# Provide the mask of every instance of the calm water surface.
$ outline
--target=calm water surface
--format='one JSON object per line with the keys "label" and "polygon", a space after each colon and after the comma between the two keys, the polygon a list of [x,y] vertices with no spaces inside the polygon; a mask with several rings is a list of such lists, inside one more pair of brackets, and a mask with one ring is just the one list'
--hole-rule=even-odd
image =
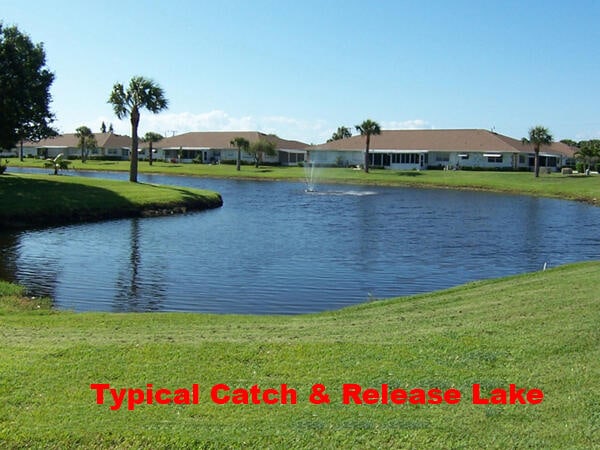
{"label": "calm water surface", "polygon": [[[178,216],[144,219],[130,219],[0,234],[0,277],[20,282],[38,295],[50,295],[60,309],[116,311],[187,311],[229,313],[268,313],[291,314],[329,310],[374,299],[431,291],[475,280],[526,272],[570,262],[600,258],[600,209],[574,202],[487,193],[440,190],[318,185],[318,192],[308,194],[303,183],[218,180],[185,177],[141,176],[140,181],[211,189],[222,193],[225,205],[220,209]],[[81,173],[79,175],[125,179],[127,174]]]}

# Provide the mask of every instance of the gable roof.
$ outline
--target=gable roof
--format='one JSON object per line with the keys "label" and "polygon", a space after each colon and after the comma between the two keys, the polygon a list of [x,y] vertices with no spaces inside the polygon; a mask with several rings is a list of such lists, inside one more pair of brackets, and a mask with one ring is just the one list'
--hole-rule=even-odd
{"label": "gable roof", "polygon": [[[382,130],[380,135],[371,135],[370,150],[418,150],[441,151],[462,151],[485,152],[490,151],[520,153],[533,153],[532,147],[516,139],[486,130],[478,129],[466,129],[436,130],[427,129],[423,130]],[[311,150],[335,150],[364,151],[365,145],[365,136],[358,135],[352,137],[326,143],[311,147]],[[544,147],[542,151],[550,153],[557,153],[572,157],[573,149],[562,143],[554,143],[549,147]]]}
{"label": "gable roof", "polygon": [[255,131],[208,131],[206,132],[190,132],[166,138],[154,144],[154,147],[165,149],[181,148],[192,149],[228,149],[233,148],[231,141],[238,137],[243,137],[252,143],[261,139],[265,139],[274,143],[278,149],[299,150],[303,150],[307,148],[308,144],[298,141],[282,139],[275,135],[270,135]]}
{"label": "gable roof", "polygon": [[[78,139],[75,133],[66,133],[50,138],[43,139],[37,142],[31,141],[27,141],[23,143],[23,147],[46,148],[78,148]],[[131,138],[127,136],[119,135],[112,133],[94,133],[98,148],[131,148]]]}

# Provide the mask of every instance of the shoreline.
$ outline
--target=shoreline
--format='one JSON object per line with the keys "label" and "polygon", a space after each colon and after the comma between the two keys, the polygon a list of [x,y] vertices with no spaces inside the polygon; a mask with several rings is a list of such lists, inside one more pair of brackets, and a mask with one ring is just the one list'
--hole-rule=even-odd
{"label": "shoreline", "polygon": [[117,219],[141,217],[154,217],[192,212],[197,212],[222,206],[223,200],[219,193],[188,188],[121,181],[80,177],[59,177],[30,174],[5,174],[0,181],[4,189],[5,201],[0,213],[0,226],[8,230],[18,230],[34,228],[42,228]]}
{"label": "shoreline", "polygon": [[[320,168],[321,173],[317,180],[317,184],[326,185],[350,185],[444,189],[501,193],[515,195],[524,195],[580,202],[594,206],[600,206],[600,176],[545,174],[536,179],[531,172],[477,171],[402,171],[373,169],[369,174],[338,168]],[[198,178],[223,179],[254,181],[269,181],[306,182],[306,175],[303,167],[281,166],[261,166],[258,170],[251,166],[243,166],[241,172],[235,171],[235,166],[221,165],[178,164],[174,167],[168,163],[155,162],[154,166],[140,165],[139,173],[144,175],[187,176]],[[106,164],[102,162],[86,163],[93,167],[87,168],[79,165],[69,170],[99,173],[103,172],[122,173],[127,172],[126,161]],[[14,167],[41,169],[39,165],[24,162],[12,161],[17,163]],[[504,178],[506,182],[498,182],[498,178]],[[580,186],[572,186],[573,182],[579,182]],[[565,186],[555,186],[561,183]]]}

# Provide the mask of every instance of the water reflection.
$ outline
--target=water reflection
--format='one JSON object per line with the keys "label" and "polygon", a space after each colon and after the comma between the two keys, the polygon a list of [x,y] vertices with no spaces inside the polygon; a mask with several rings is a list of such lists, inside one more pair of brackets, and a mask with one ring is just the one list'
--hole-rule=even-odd
{"label": "water reflection", "polygon": [[129,221],[129,256],[123,261],[115,284],[116,290],[111,309],[116,312],[147,311],[159,311],[166,296],[163,273],[160,266],[155,260],[153,264],[143,264],[142,257],[142,243],[144,239],[142,232],[141,219],[134,218]]}
{"label": "water reflection", "polygon": [[[51,294],[59,308],[82,310],[135,311],[184,311],[293,314],[333,309],[366,301],[369,297],[382,298],[430,291],[475,280],[538,270],[547,262],[554,265],[600,258],[600,238],[595,230],[600,222],[600,208],[555,200],[474,192],[366,187],[330,188],[319,185],[319,194],[306,194],[304,183],[231,181],[152,175],[141,180],[221,191],[226,204],[220,209],[194,214],[148,219],[122,220],[16,233],[4,233],[0,241],[0,271],[3,277],[14,278],[37,292]],[[127,174],[101,174],[108,177],[125,179]]]}
{"label": "water reflection", "polygon": [[0,235],[0,248],[4,250],[0,259],[0,279],[13,282],[17,280],[16,274],[17,272],[17,253],[16,249],[18,241],[18,234],[11,234],[2,232]]}

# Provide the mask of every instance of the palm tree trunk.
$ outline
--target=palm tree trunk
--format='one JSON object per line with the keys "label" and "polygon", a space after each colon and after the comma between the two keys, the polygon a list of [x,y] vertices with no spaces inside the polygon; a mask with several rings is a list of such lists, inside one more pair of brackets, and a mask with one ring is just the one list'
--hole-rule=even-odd
{"label": "palm tree trunk", "polygon": [[130,167],[130,182],[137,183],[138,167],[138,137],[139,113],[137,107],[133,107],[131,114],[132,136],[131,158]]}
{"label": "palm tree trunk", "polygon": [[364,171],[365,173],[369,173],[369,164],[370,160],[369,155],[370,139],[370,135],[368,134],[367,133],[366,140],[365,156],[364,167]]}
{"label": "palm tree trunk", "polygon": [[534,162],[534,167],[535,177],[539,177],[539,148],[535,148],[537,149],[534,149],[535,153]]}
{"label": "palm tree trunk", "polygon": [[20,161],[22,162],[24,160],[23,147],[23,141],[21,138],[20,143]]}
{"label": "palm tree trunk", "polygon": [[149,143],[149,165],[152,166],[153,160],[153,144],[151,140]]}
{"label": "palm tree trunk", "polygon": [[237,159],[236,170],[239,171],[240,171],[241,165],[241,150],[242,149],[238,148]]}

